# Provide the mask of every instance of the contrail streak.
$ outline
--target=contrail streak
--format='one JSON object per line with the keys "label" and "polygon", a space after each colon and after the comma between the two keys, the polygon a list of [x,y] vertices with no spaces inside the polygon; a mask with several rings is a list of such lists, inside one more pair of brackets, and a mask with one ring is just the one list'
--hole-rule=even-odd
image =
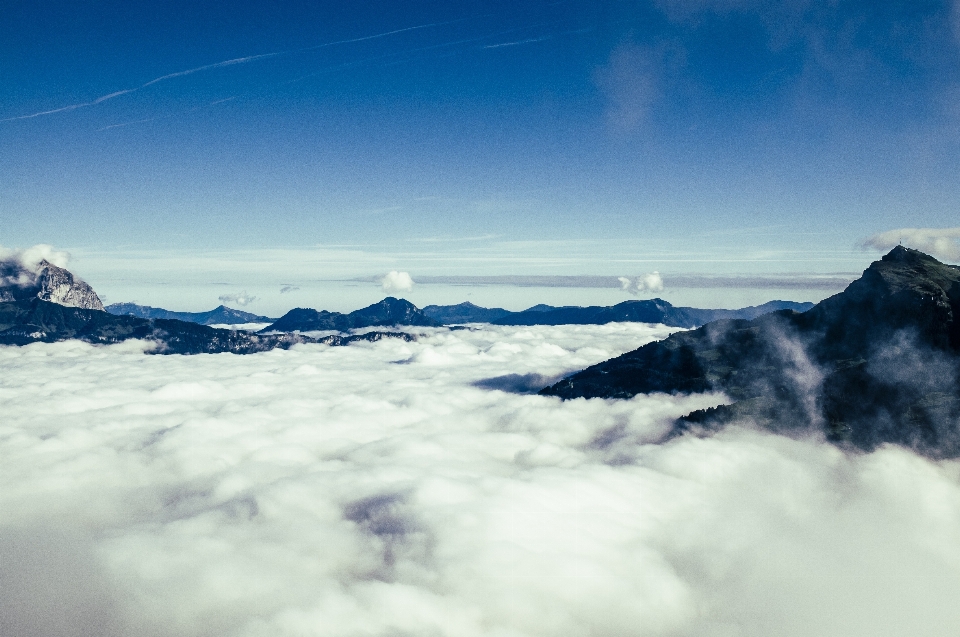
{"label": "contrail streak", "polygon": [[91,101],[78,103],[40,112],[24,115],[1,119],[0,122],[6,122],[29,119],[78,109],[96,105],[114,98],[137,91],[161,82],[203,71],[252,62],[258,60],[318,49],[338,45],[366,41],[386,37],[405,32],[450,24],[467,20],[469,18],[461,18],[455,20],[418,25],[362,37],[342,40],[299,49],[236,58],[168,74],[155,78],[137,87],[118,91],[101,96]]}
{"label": "contrail streak", "polygon": [[127,89],[119,91],[99,97],[91,101],[66,106],[54,109],[21,116],[3,119],[0,122],[4,122],[27,119],[63,112],[69,111],[85,107],[92,106],[116,97],[139,90],[138,87],[133,89]]}
{"label": "contrail streak", "polygon": [[461,18],[454,20],[432,23],[404,28],[373,35],[356,38],[337,41],[299,49],[299,51],[309,51],[336,45],[359,42],[376,39],[392,35],[415,30],[451,24],[467,20],[469,18]]}
{"label": "contrail streak", "polygon": [[[459,45],[478,42],[528,29],[555,24],[554,22],[543,22],[521,27],[509,29],[486,35],[441,43],[400,52],[395,52],[345,63],[332,67],[309,73],[284,82],[284,84],[290,84],[320,75],[339,71],[356,66],[403,55],[409,56],[397,60],[389,64],[398,64],[414,59],[411,54]],[[552,35],[541,39],[553,37]]]}
{"label": "contrail streak", "polygon": [[237,58],[224,61],[169,74],[154,79],[133,90],[139,90],[148,86],[173,78],[189,75],[197,72],[251,62],[252,61],[284,55],[290,52],[285,51]]}
{"label": "contrail streak", "polygon": [[518,41],[501,43],[484,46],[483,49],[490,49],[513,46],[544,41],[554,37],[550,35],[536,38],[531,38]]}

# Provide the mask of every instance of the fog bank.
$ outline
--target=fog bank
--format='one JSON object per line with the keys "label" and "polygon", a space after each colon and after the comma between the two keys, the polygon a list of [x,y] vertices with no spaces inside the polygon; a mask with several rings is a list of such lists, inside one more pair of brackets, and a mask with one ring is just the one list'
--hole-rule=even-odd
{"label": "fog bank", "polygon": [[960,626],[960,463],[927,461],[897,447],[851,456],[819,440],[796,440],[735,426],[711,438],[686,437],[656,444],[674,417],[723,401],[723,396],[639,396],[630,401],[568,400],[501,391],[512,386],[501,379],[551,378],[622,353],[673,331],[640,324],[486,328],[473,331],[417,330],[429,335],[412,344],[391,339],[342,347],[306,346],[254,355],[144,356],[141,342],[101,348],[74,342],[0,348],[0,627],[3,635],[267,636],[288,635],[372,636],[429,635],[509,637],[552,635],[956,635]]}

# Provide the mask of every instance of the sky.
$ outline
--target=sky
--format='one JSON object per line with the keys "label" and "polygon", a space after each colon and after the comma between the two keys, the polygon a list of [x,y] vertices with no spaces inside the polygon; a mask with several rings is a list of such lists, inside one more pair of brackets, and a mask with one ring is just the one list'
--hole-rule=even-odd
{"label": "sky", "polygon": [[[279,253],[278,271],[304,270],[302,252],[345,256],[301,275],[315,280],[368,277],[396,270],[416,276],[553,275],[744,274],[859,272],[880,253],[862,245],[883,232],[955,226],[960,183],[956,178],[960,145],[960,9],[951,2],[676,0],[517,2],[107,2],[73,3],[6,0],[0,36],[0,246],[25,248],[42,242],[70,252],[80,275],[129,301],[128,288],[110,287],[126,268],[146,268],[158,253],[198,271],[211,254],[232,254],[254,262]],[[205,282],[219,282],[229,271],[209,270]]]}
{"label": "sky", "polygon": [[548,377],[581,368],[668,335],[669,327],[616,322],[605,326],[487,327],[462,331],[422,328],[415,343],[391,339],[342,347],[313,345],[252,355],[144,356],[144,340],[105,347],[75,341],[0,348],[4,416],[0,425],[0,634],[28,637],[244,637],[441,635],[455,637],[580,637],[588,635],[708,637],[956,635],[960,619],[960,461],[931,461],[901,447],[885,446],[869,454],[845,452],[808,431],[789,438],[741,423],[710,436],[689,435],[659,443],[677,416],[726,401],[720,394],[641,395],[629,400],[571,400],[499,391],[527,374]]}

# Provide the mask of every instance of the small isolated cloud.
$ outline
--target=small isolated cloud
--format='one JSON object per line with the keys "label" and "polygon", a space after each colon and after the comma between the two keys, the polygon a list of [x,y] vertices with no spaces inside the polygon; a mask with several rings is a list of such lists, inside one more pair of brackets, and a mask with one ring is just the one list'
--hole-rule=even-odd
{"label": "small isolated cloud", "polygon": [[297,286],[289,285],[285,285],[280,289],[280,293],[283,294],[295,291],[301,289]]}
{"label": "small isolated cloud", "polygon": [[392,271],[382,277],[380,281],[382,288],[384,292],[391,292],[408,291],[412,289],[414,282],[408,272]]}
{"label": "small isolated cloud", "polygon": [[907,228],[897,229],[873,235],[862,242],[863,247],[886,251],[900,244],[929,254],[940,259],[951,261],[960,261],[960,227],[952,228]]}
{"label": "small isolated cloud", "polygon": [[219,296],[219,301],[222,303],[229,303],[244,306],[248,305],[258,300],[258,297],[249,295],[245,290],[237,294],[223,295]]}
{"label": "small isolated cloud", "polygon": [[658,271],[657,271],[632,279],[625,277],[618,277],[622,290],[634,295],[639,295],[647,293],[663,291],[664,287],[663,280]]}

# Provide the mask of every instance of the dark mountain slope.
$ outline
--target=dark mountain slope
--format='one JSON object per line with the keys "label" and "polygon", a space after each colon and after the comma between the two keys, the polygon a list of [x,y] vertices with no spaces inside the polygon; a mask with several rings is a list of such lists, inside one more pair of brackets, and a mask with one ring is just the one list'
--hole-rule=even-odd
{"label": "dark mountain slope", "polygon": [[884,442],[903,444],[933,457],[960,456],[960,269],[899,246],[870,267],[843,292],[825,300],[805,313],[781,311],[751,320],[717,321],[690,332],[684,332],[588,368],[540,392],[565,398],[588,397],[623,398],[640,393],[721,390],[735,403],[691,414],[678,425],[678,431],[695,427],[716,427],[739,418],[751,418],[762,425],[779,430],[820,428],[831,440],[869,450]]}
{"label": "dark mountain slope", "polygon": [[387,297],[381,301],[365,308],[346,314],[303,308],[293,309],[269,326],[263,329],[260,333],[323,330],[346,331],[352,329],[380,326],[441,326],[439,322],[430,318],[408,300]]}
{"label": "dark mountain slope", "polygon": [[483,308],[469,302],[465,302],[457,305],[446,306],[428,305],[423,308],[423,313],[428,317],[443,324],[482,323],[489,323],[512,313],[502,308]]}

